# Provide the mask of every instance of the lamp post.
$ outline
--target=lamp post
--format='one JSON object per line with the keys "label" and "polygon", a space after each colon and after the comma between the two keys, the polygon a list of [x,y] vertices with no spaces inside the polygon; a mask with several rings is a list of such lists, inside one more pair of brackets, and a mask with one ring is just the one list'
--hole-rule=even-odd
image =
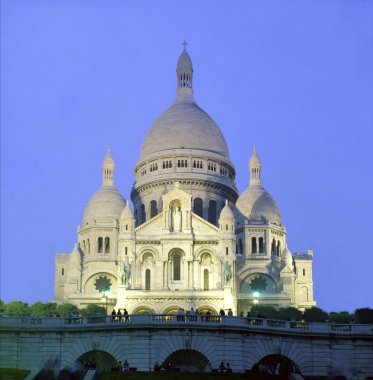
{"label": "lamp post", "polygon": [[108,289],[104,291],[103,294],[102,298],[106,299],[105,300],[105,306],[106,316],[107,314],[107,310],[108,300],[110,293],[110,292]]}
{"label": "lamp post", "polygon": [[253,292],[254,299],[253,302],[256,306],[259,302],[258,297],[259,299],[260,293],[258,291],[254,291],[256,292]]}

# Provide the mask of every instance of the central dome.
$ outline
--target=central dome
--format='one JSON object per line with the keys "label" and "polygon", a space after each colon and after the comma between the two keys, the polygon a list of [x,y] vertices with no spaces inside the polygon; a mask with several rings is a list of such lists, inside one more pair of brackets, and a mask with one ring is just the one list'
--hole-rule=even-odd
{"label": "central dome", "polygon": [[211,152],[219,155],[229,160],[229,154],[226,142],[224,137],[218,126],[208,114],[197,105],[194,99],[192,87],[193,71],[192,63],[189,54],[184,49],[178,61],[177,70],[177,78],[178,82],[177,95],[174,103],[157,118],[150,128],[145,138],[142,148],[140,159],[142,161],[152,154],[177,149],[191,149]]}
{"label": "central dome", "polygon": [[173,105],[172,105],[158,117],[150,128],[146,136],[142,147],[141,160],[154,153],[169,150],[181,148],[209,151],[221,155],[229,160],[229,154],[226,142],[218,126],[207,113],[198,106],[191,97],[183,96],[178,96]]}

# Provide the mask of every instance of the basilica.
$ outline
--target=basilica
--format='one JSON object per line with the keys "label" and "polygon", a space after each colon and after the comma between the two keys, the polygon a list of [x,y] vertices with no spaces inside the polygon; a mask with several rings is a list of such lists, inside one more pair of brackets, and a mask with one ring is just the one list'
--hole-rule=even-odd
{"label": "basilica", "polygon": [[287,231],[282,222],[280,211],[274,199],[262,184],[262,165],[255,146],[249,162],[249,187],[239,196],[235,184],[236,174],[225,139],[219,127],[207,113],[197,105],[193,93],[193,65],[185,46],[177,63],[177,88],[175,100],[151,125],[144,140],[139,159],[134,169],[135,181],[131,191],[131,203],[123,198],[114,183],[114,161],[109,148],[102,165],[102,186],[93,194],[85,208],[81,224],[78,228],[76,245],[70,253],[57,253],[55,260],[55,301],[75,304],[81,308],[91,304],[106,305],[109,313],[113,309],[126,309],[131,314],[172,314],[182,309],[214,314],[231,309],[235,315],[249,311],[254,304],[282,307],[292,306],[303,310],[316,304],[313,298],[312,265],[312,249],[305,253],[290,253],[286,239]]}

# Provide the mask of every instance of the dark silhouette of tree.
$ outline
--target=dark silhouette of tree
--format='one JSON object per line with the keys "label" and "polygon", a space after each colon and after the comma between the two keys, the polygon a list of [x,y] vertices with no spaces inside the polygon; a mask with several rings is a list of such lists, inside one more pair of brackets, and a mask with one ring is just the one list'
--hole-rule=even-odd
{"label": "dark silhouette of tree", "polygon": [[311,307],[313,308],[306,309],[303,314],[303,319],[307,322],[325,322],[327,321],[329,316],[328,313],[317,307]]}
{"label": "dark silhouette of tree", "polygon": [[369,324],[373,324],[373,309],[369,308],[362,308],[360,309],[356,309],[355,312],[355,319],[357,323]]}

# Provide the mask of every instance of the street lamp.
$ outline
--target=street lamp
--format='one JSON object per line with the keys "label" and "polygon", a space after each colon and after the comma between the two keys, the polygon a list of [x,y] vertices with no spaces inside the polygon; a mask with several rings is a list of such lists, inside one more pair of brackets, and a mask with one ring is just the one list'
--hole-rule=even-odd
{"label": "street lamp", "polygon": [[102,298],[106,299],[105,300],[105,306],[106,316],[107,314],[107,310],[108,300],[110,293],[110,292],[107,288],[103,293]]}
{"label": "street lamp", "polygon": [[259,299],[260,293],[258,291],[254,291],[256,292],[253,292],[253,296],[255,297],[253,301],[253,302],[256,306],[259,302],[258,297]]}

